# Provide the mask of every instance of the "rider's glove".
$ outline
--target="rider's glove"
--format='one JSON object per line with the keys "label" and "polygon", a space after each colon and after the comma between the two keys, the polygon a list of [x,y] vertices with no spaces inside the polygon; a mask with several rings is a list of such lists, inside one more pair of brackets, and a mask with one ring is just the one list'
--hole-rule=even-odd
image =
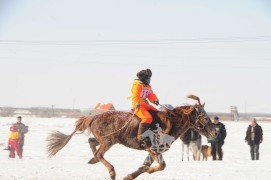
{"label": "rider's glove", "polygon": [[159,104],[159,100],[157,98],[155,101],[154,99],[154,104],[158,106]]}
{"label": "rider's glove", "polygon": [[140,108],[140,104],[138,102],[135,106],[136,109],[139,109]]}

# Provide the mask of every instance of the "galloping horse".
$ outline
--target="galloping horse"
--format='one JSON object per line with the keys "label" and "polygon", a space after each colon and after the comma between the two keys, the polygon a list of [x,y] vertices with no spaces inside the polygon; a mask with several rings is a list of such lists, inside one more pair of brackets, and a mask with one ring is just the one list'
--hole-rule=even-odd
{"label": "galloping horse", "polygon": [[[116,174],[114,168],[104,157],[105,152],[116,143],[120,143],[129,148],[148,151],[149,153],[142,166],[132,173],[127,175],[124,179],[134,179],[144,172],[151,173],[164,170],[166,166],[165,162],[163,159],[162,153],[168,150],[173,142],[186,132],[189,128],[193,128],[200,133],[210,139],[216,138],[216,131],[209,117],[201,105],[198,97],[192,95],[191,98],[199,101],[199,105],[194,105],[177,107],[172,110],[155,112],[153,112],[155,122],[147,134],[152,142],[152,146],[147,148],[141,146],[137,139],[137,135],[140,119],[133,114],[128,112],[110,111],[93,116],[85,116],[80,118],[76,121],[75,130],[69,136],[57,131],[50,134],[47,139],[48,141],[48,157],[52,157],[67,144],[74,134],[79,131],[80,132],[88,131],[94,135],[94,138],[89,141],[95,156],[88,163],[93,164],[100,162],[108,169],[111,179],[116,179]],[[151,165],[155,160],[158,164],[157,166],[151,167]],[[98,144],[99,146],[98,150],[95,149]]]}

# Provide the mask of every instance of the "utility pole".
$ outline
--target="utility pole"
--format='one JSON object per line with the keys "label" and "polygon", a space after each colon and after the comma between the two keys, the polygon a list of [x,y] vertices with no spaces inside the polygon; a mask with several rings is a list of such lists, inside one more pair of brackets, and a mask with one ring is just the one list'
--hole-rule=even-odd
{"label": "utility pole", "polygon": [[239,120],[239,116],[237,108],[237,106],[230,106],[231,112],[231,120],[234,121],[238,121]]}
{"label": "utility pole", "polygon": [[246,107],[247,103],[245,99],[245,116],[247,114]]}

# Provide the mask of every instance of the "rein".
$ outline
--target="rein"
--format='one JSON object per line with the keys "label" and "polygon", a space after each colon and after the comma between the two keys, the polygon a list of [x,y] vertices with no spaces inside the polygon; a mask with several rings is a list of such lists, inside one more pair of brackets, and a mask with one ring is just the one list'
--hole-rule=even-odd
{"label": "rein", "polygon": [[190,121],[186,121],[184,124],[184,126],[186,125],[186,127],[184,129],[184,130],[179,137],[183,136],[185,133],[189,128],[188,126],[190,126],[186,124],[189,124],[190,124]]}
{"label": "rein", "polygon": [[[192,125],[194,124],[191,124],[191,119],[189,115],[191,114],[194,109],[194,106],[193,108],[186,110],[182,109],[183,115],[183,116],[187,116],[188,118],[188,120],[184,122],[183,126],[184,128],[184,130],[179,137],[183,136],[190,127],[191,126],[196,127]],[[182,119],[184,119],[183,117]]]}
{"label": "rein", "polygon": [[[166,115],[165,118],[168,119],[168,115],[167,114],[170,114],[174,116],[175,117],[169,118],[169,121],[174,123],[178,122],[179,119],[182,119],[178,117],[178,115],[171,109],[170,109],[163,105],[159,104],[157,105],[159,105],[165,109],[166,111],[165,110],[166,114]],[[176,119],[177,117],[177,120]]]}

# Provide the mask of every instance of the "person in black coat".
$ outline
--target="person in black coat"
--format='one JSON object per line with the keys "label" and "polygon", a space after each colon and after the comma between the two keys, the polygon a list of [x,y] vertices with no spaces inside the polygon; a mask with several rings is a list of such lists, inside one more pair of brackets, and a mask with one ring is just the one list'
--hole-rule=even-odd
{"label": "person in black coat", "polygon": [[23,148],[25,139],[25,135],[28,131],[28,126],[26,126],[26,125],[22,123],[22,117],[20,116],[17,117],[17,122],[16,124],[21,137],[20,148],[21,154],[23,154]]}
{"label": "person in black coat", "polygon": [[223,144],[224,146],[224,141],[227,135],[225,125],[223,123],[219,122],[219,117],[215,115],[213,123],[216,129],[217,133],[217,137],[211,141],[211,151],[213,159],[213,160],[217,160],[217,153],[218,155],[219,160],[222,160],[223,156],[222,149]]}
{"label": "person in black coat", "polygon": [[246,132],[245,142],[247,142],[250,147],[251,159],[254,160],[259,160],[259,147],[261,142],[262,144],[263,138],[263,132],[261,126],[257,124],[256,119],[254,118],[252,118],[251,123],[248,128]]}

